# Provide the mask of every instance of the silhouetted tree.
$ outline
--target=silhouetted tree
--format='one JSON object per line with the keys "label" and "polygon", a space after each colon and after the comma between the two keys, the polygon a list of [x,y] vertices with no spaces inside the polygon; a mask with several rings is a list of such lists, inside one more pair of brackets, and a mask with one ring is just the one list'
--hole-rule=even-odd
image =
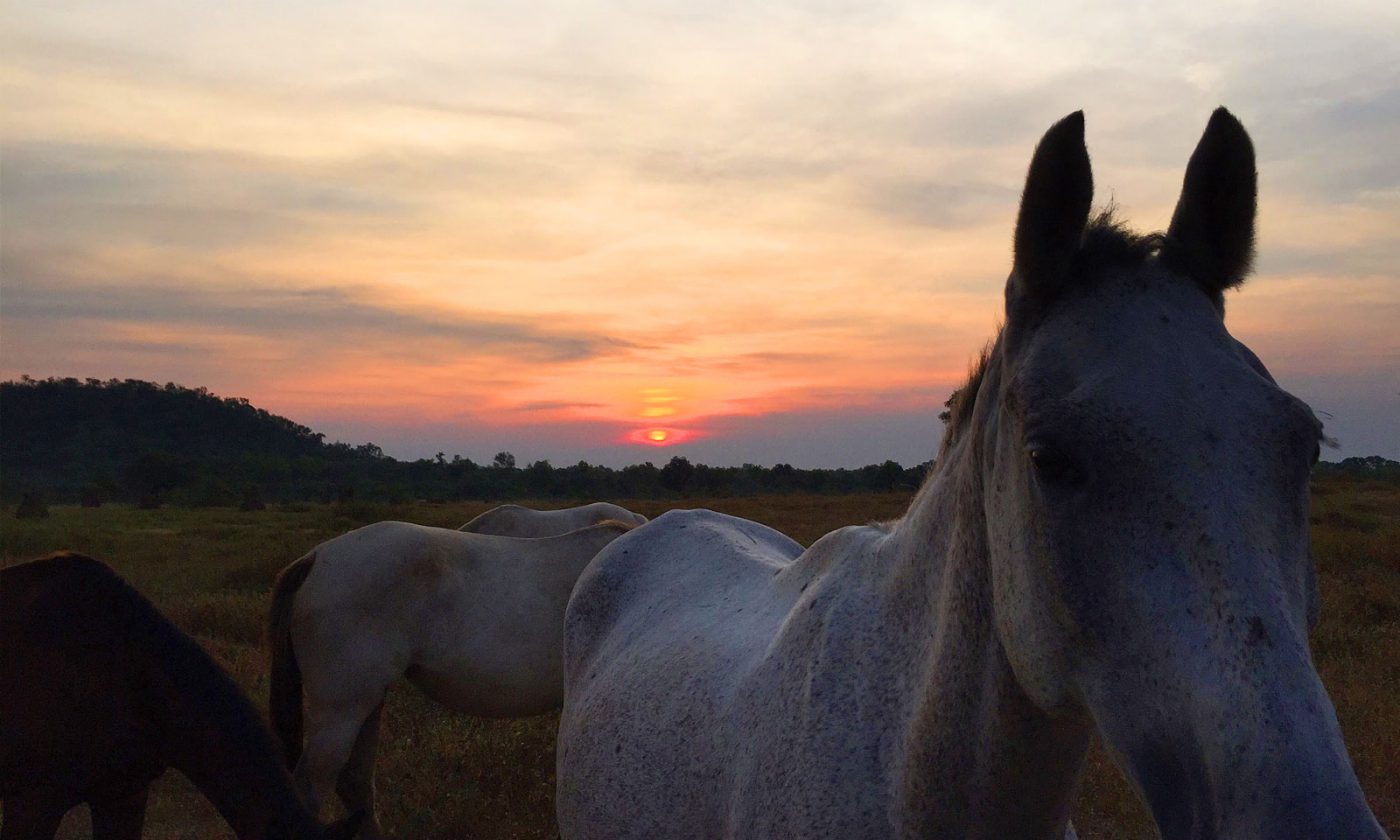
{"label": "silhouetted tree", "polygon": [[387,457],[383,451],[382,448],[372,443],[366,443],[355,447],[355,451],[359,454],[376,459],[381,459]]}
{"label": "silhouetted tree", "polygon": [[554,470],[547,460],[542,460],[531,463],[524,471],[524,479],[527,490],[533,495],[548,495],[552,489],[554,482]]}
{"label": "silhouetted tree", "polygon": [[690,484],[695,472],[695,467],[687,458],[680,456],[674,456],[660,471],[660,482],[666,489],[679,493],[683,492]]}
{"label": "silhouetted tree", "polygon": [[862,472],[867,474],[869,484],[868,489],[885,492],[900,488],[904,482],[904,467],[892,460],[888,460],[877,466],[870,466],[862,468]]}
{"label": "silhouetted tree", "polygon": [[497,452],[493,459],[492,466],[497,468],[506,469],[513,469],[516,465],[516,459],[514,455],[507,451]]}
{"label": "silhouetted tree", "polygon": [[649,461],[642,464],[628,466],[621,470],[618,477],[620,490],[623,496],[642,498],[657,496],[661,490],[660,471]]}

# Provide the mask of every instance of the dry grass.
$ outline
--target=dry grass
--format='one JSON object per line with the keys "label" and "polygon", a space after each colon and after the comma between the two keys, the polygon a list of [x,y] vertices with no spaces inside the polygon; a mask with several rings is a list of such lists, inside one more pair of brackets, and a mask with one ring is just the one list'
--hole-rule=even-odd
{"label": "dry grass", "polygon": [[[281,567],[320,541],[367,522],[395,518],[454,528],[490,506],[488,504],[288,506],[260,512],[55,508],[47,521],[0,520],[0,566],[64,547],[89,553],[112,564],[225,663],[236,679],[262,704],[266,698],[265,664],[257,644],[270,581]],[[1400,487],[1333,480],[1314,489],[1314,546],[1325,610],[1312,640],[1317,664],[1335,703],[1354,762],[1377,815],[1394,835],[1400,822]],[[480,720],[447,713],[406,687],[391,691],[386,707],[378,775],[383,822],[403,838],[553,838],[554,715],[518,720]],[[764,522],[806,544],[835,527],[897,517],[909,502],[907,493],[839,497],[795,496],[686,500],[685,507],[708,507]],[[1084,838],[1155,838],[1145,808],[1096,744],[1074,814]],[[149,813],[147,839],[232,838],[211,807],[176,773],[161,779]],[[62,838],[87,837],[86,814],[76,810],[65,822]],[[651,517],[673,506],[665,501],[623,503]]]}

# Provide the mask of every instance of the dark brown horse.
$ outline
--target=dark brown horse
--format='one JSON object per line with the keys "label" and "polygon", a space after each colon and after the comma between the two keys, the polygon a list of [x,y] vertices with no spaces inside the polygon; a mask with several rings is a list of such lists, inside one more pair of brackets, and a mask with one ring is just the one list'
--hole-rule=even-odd
{"label": "dark brown horse", "polygon": [[336,840],[353,836],[360,815],[328,828],[321,827],[300,802],[278,749],[252,703],[208,654],[106,565],[79,554],[62,553],[0,570],[0,795],[4,808],[0,840],[40,840],[53,837],[64,814],[79,803],[90,803],[95,840],[136,840],[141,834],[149,784],[170,766],[180,771],[202,791],[242,840]]}

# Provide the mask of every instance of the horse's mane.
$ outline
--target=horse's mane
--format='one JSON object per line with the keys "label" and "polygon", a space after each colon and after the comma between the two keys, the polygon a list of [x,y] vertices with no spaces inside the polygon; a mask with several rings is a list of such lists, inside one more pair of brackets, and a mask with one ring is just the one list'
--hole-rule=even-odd
{"label": "horse's mane", "polygon": [[[1116,217],[1116,207],[1110,204],[1086,224],[1079,248],[1072,259],[1068,273],[1076,286],[1086,286],[1096,282],[1112,270],[1137,267],[1156,257],[1171,253],[1172,242],[1165,234],[1158,232],[1142,234],[1134,231]],[[971,367],[968,378],[958,390],[958,397],[951,409],[945,435],[936,460],[941,462],[950,445],[960,439],[970,424],[977,396],[1004,329],[999,328],[995,337],[985,345]]]}
{"label": "horse's mane", "polygon": [[985,377],[989,362],[1000,336],[1000,328],[996,337],[985,345],[971,367],[968,378],[957,391],[957,398],[950,410],[950,415],[942,442],[935,463],[942,463],[946,452],[952,444],[961,437],[971,420],[976,401],[977,394]]}
{"label": "horse's mane", "polygon": [[253,753],[266,754],[271,766],[280,766],[278,748],[251,701],[227,672],[192,638],[176,626],[145,597],[107,565],[80,553],[58,552],[26,564],[56,583],[47,599],[62,598],[62,608],[56,618],[66,630],[104,644],[123,635],[137,638],[152,657],[152,667],[189,700],[189,705],[210,715],[227,744],[238,744]]}

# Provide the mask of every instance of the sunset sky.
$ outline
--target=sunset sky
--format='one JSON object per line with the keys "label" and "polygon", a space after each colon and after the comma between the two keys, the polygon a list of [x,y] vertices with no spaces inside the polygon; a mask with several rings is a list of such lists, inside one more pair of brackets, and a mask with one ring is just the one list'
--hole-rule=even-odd
{"label": "sunset sky", "polygon": [[5,3],[0,58],[0,378],[66,376],[170,381],[242,398],[349,443],[375,442],[397,458],[512,451],[520,462],[661,463],[678,453],[702,462],[856,466],[892,458],[909,465],[931,458],[942,430],[935,414],[998,323],[1017,197],[1034,142],[1061,115],[1084,108],[1098,196],[1144,230],[1166,226],[1186,161],[1213,107],[1227,104],[1254,136],[1261,178],[1259,256],[1255,277],[1227,299],[1229,328],[1324,418],[1341,447],[1323,457],[1400,453],[1400,3],[1370,2],[1081,3],[727,2],[205,3],[199,2]]}

